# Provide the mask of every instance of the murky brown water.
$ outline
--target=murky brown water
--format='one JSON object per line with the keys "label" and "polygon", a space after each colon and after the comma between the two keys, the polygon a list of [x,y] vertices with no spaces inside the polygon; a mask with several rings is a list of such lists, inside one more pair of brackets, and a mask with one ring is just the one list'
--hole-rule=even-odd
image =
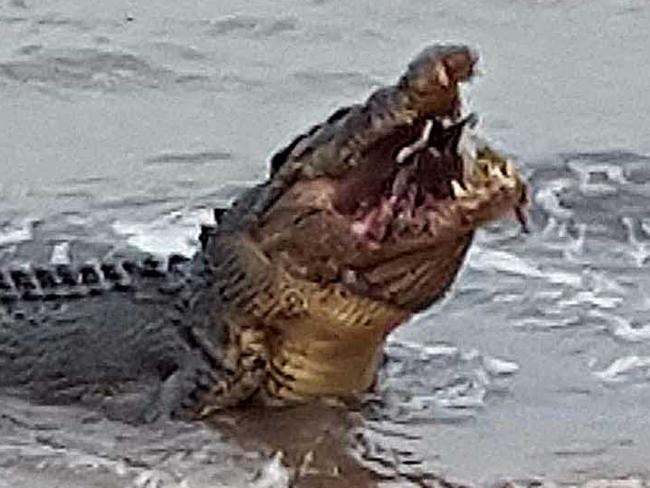
{"label": "murky brown water", "polygon": [[230,200],[241,188],[263,177],[270,152],[340,105],[362,99],[373,86],[393,81],[414,53],[433,40],[463,41],[481,49],[485,75],[467,90],[471,106],[483,116],[484,132],[528,170],[534,191],[533,234],[522,237],[515,226],[504,224],[481,233],[450,299],[396,332],[388,346],[388,358],[377,389],[356,406],[313,405],[282,411],[246,411],[222,415],[209,424],[173,423],[137,428],[108,421],[88,411],[30,405],[10,398],[0,398],[0,487],[137,487],[434,486],[439,477],[480,485],[535,478],[567,485],[602,478],[650,478],[650,340],[648,278],[650,250],[650,138],[648,134],[650,58],[650,4],[644,0],[451,2],[409,1],[281,1],[178,2],[79,4],[69,1],[8,0],[0,4],[0,262],[48,253],[61,241],[99,253],[131,244],[154,252],[191,252],[198,222],[207,217],[209,206]]}

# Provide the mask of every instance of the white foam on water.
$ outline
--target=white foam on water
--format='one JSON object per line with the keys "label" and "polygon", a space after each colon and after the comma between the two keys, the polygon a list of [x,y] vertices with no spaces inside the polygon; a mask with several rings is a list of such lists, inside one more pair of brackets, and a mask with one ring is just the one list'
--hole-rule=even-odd
{"label": "white foam on water", "polygon": [[[544,243],[545,248],[553,250],[558,250],[562,252],[564,258],[574,262],[584,255],[584,249],[586,237],[587,224],[575,224],[578,231],[578,236],[574,239],[570,233],[566,222],[557,220],[551,216],[546,225],[540,234]],[[554,237],[561,238],[560,242],[553,240]]]}
{"label": "white foam on water", "polygon": [[34,219],[25,219],[16,223],[10,223],[0,229],[0,246],[5,246],[19,243],[31,240],[33,239],[33,228],[35,221]]}
{"label": "white foam on water", "polygon": [[440,395],[434,397],[437,404],[441,407],[451,409],[482,409],[485,405],[485,399],[487,392],[484,381],[479,381],[478,384],[466,383],[456,385],[447,389],[444,396]]}
{"label": "white foam on water", "polygon": [[412,342],[395,339],[394,336],[389,336],[386,342],[388,351],[394,350],[393,351],[398,352],[400,349],[415,353],[419,359],[428,359],[445,357],[448,358],[456,358],[460,356],[460,350],[455,346],[443,343],[429,345],[425,344],[419,344]]}
{"label": "white foam on water", "polygon": [[624,295],[626,291],[616,280],[608,276],[606,273],[589,270],[585,275],[586,279],[588,279],[590,288],[596,293],[606,292],[613,293],[620,295]]}
{"label": "white foam on water", "polygon": [[562,207],[559,200],[558,195],[559,192],[573,185],[571,180],[566,179],[564,180],[556,180],[546,184],[535,193],[534,198],[535,203],[552,216],[560,220],[566,220],[572,217],[574,213],[572,210]]}
{"label": "white foam on water", "polygon": [[650,235],[650,217],[646,217],[641,219],[641,227],[646,234]]}
{"label": "white foam on water", "polygon": [[613,296],[602,296],[590,290],[583,290],[585,291],[580,291],[571,297],[558,302],[558,306],[563,307],[568,307],[581,305],[585,304],[595,306],[604,309],[614,309],[624,302],[623,297]]}
{"label": "white foam on water", "polygon": [[[621,220],[625,226],[628,233],[628,238],[629,248],[626,253],[633,259],[637,267],[642,267],[650,256],[650,243],[640,241],[637,235],[633,220],[629,217],[623,217]],[[644,223],[642,220],[641,227],[644,231],[648,231],[644,227]]]}
{"label": "white foam on water", "polygon": [[284,455],[281,451],[278,451],[268,463],[261,469],[256,478],[251,484],[251,488],[288,488],[290,485],[291,475],[288,469],[284,466],[282,462]]}
{"label": "white foam on water", "polygon": [[420,344],[389,338],[387,348],[388,364],[380,373],[379,388],[385,398],[391,398],[397,411],[395,415],[401,418],[406,417],[410,421],[425,422],[447,420],[459,421],[473,417],[481,409],[485,407],[488,392],[508,389],[509,378],[519,372],[519,365],[512,361],[484,355],[478,349],[472,348],[464,350],[448,343]]}
{"label": "white foam on water", "polygon": [[[38,488],[52,486],[48,482],[52,477],[55,485],[77,487],[122,486],[132,488],[206,488],[222,487],[237,488],[251,488],[252,473],[262,472],[268,461],[260,453],[242,451],[236,445],[224,442],[221,435],[199,423],[164,421],[148,426],[137,426],[101,419],[82,408],[32,405],[24,401],[8,397],[3,394],[0,398],[3,416],[0,420],[0,488],[4,488],[2,484],[3,475],[14,486]],[[277,484],[270,487],[286,488],[286,484]],[[68,479],[75,481],[71,484],[65,483]],[[25,476],[30,483],[24,485]]]}
{"label": "white foam on water", "polygon": [[[584,254],[584,249],[586,237],[587,225],[585,224],[577,224],[578,233],[578,237],[569,241],[564,245],[563,252],[564,258],[570,261],[578,261],[579,257]],[[563,227],[566,228],[566,225]]]}
{"label": "white foam on water", "polygon": [[582,276],[576,273],[572,273],[558,270],[545,270],[544,273],[547,280],[548,281],[553,284],[557,284],[566,285],[575,288],[581,287],[583,283]]}
{"label": "white foam on water", "polygon": [[627,355],[614,360],[608,367],[603,370],[592,373],[604,383],[621,383],[634,377],[640,376],[646,379],[650,374],[650,356]]}
{"label": "white foam on water", "polygon": [[197,251],[196,245],[200,224],[205,223],[214,223],[212,211],[206,208],[185,212],[176,211],[166,215],[152,222],[122,221],[115,221],[112,226],[114,231],[126,237],[128,244],[150,253],[163,256],[175,253],[190,257]]}
{"label": "white foam on water", "polygon": [[499,272],[531,278],[543,279],[555,284],[561,284],[579,288],[582,284],[582,277],[577,274],[555,269],[549,270],[543,270],[527,260],[505,251],[490,249],[482,249],[476,246],[469,253],[468,266],[479,271]]}
{"label": "white foam on water", "polygon": [[505,251],[490,249],[482,249],[476,246],[470,250],[468,264],[471,268],[482,271],[494,271],[543,279],[545,275],[538,267],[520,257],[514,255]]}
{"label": "white foam on water", "polygon": [[638,327],[633,326],[632,321],[622,316],[597,310],[591,310],[588,314],[592,317],[603,319],[607,324],[612,335],[627,342],[644,342],[650,340],[650,324]]}
{"label": "white foam on water", "polygon": [[567,165],[580,179],[579,187],[582,194],[589,196],[609,195],[619,191],[615,185],[600,182],[596,183],[591,181],[591,175],[595,173],[604,173],[609,181],[623,185],[629,183],[626,179],[621,165],[608,164],[604,163],[599,164],[592,161],[586,163],[574,161],[570,161]]}
{"label": "white foam on water", "polygon": [[515,374],[519,371],[520,367],[516,362],[488,356],[483,357],[483,366],[488,373],[494,376],[507,376]]}
{"label": "white foam on water", "polygon": [[580,323],[581,320],[579,315],[573,314],[569,315],[563,314],[553,314],[550,316],[550,314],[544,317],[527,317],[518,321],[515,325],[515,327],[524,329],[539,330],[561,329],[573,326]]}

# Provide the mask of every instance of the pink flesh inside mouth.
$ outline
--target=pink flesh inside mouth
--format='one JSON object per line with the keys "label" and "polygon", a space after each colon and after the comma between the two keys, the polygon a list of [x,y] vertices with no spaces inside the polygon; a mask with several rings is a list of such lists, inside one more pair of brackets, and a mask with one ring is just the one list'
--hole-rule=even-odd
{"label": "pink flesh inside mouth", "polygon": [[[351,225],[351,230],[353,234],[370,241],[381,242],[391,233],[401,234],[405,233],[414,234],[419,234],[426,231],[428,227],[434,223],[432,219],[444,205],[448,205],[452,202],[452,198],[437,199],[432,193],[423,193],[419,184],[413,181],[408,182],[412,167],[399,168],[390,193],[386,195],[382,195],[378,204],[369,209],[362,205],[358,210]],[[417,201],[419,197],[423,201],[418,205]]]}
{"label": "pink flesh inside mouth", "polygon": [[[431,127],[427,123],[421,138],[401,149],[396,158],[392,181],[387,181],[384,190],[377,201],[376,194],[360,202],[358,207],[352,215],[351,232],[363,242],[373,247],[391,238],[410,236],[436,235],[445,228],[453,230],[452,224],[456,223],[458,232],[474,229],[478,224],[513,211],[524,231],[527,231],[525,208],[526,202],[525,187],[522,194],[521,183],[511,164],[490,166],[483,178],[475,180],[470,176],[474,170],[474,159],[461,156],[462,149],[458,147],[450,148],[454,153],[443,154],[426,143]],[[407,162],[403,161],[405,154],[411,159]],[[425,165],[424,178],[421,165]]]}

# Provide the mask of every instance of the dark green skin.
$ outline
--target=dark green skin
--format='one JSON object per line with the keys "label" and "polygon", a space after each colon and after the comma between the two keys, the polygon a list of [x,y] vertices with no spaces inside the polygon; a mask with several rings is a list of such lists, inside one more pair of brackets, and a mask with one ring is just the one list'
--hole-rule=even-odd
{"label": "dark green skin", "polygon": [[[5,302],[0,309],[0,389],[36,401],[51,404],[77,403],[99,408],[112,418],[134,422],[150,421],[162,416],[183,414],[182,406],[191,402],[193,392],[202,383],[208,383],[217,371],[210,347],[201,347],[191,330],[201,327],[191,317],[202,317],[195,309],[208,302],[200,297],[210,282],[210,273],[206,271],[200,252],[191,262],[180,264],[174,271],[154,272],[140,269],[129,274],[129,287],[106,283],[102,292],[96,286],[94,293],[82,297],[56,296],[58,285],[46,288],[47,297],[35,297],[23,286],[16,289],[21,298],[9,300],[5,289]],[[217,340],[204,333],[202,340]]]}
{"label": "dark green skin", "polygon": [[[170,255],[168,269],[161,268],[147,256],[117,264],[122,268],[119,276],[105,275],[100,282],[85,283],[81,276],[87,266],[72,267],[57,273],[56,267],[33,266],[30,271],[17,271],[7,267],[0,270],[0,393],[22,397],[42,404],[79,404],[103,411],[109,418],[134,423],[143,423],[171,417],[189,419],[196,417],[203,395],[220,379],[236,376],[237,372],[224,367],[220,356],[227,348],[227,327],[219,323],[220,302],[229,299],[236,287],[225,287],[239,271],[229,263],[228,253],[218,244],[216,226],[203,228],[199,238],[201,247],[192,259],[181,260],[177,255]],[[257,195],[266,188],[263,184],[246,192],[227,213],[232,222],[243,222],[257,201]],[[60,277],[70,276],[83,284],[73,286],[42,277],[44,268]],[[216,220],[222,221],[225,209],[214,209]]]}

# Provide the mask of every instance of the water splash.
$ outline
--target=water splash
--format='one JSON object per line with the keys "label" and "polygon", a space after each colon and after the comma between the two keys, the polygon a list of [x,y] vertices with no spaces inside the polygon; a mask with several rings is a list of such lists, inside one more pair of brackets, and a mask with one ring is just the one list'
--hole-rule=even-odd
{"label": "water splash", "polygon": [[166,256],[172,253],[176,253],[190,257],[196,252],[197,248],[199,229],[199,223],[209,224],[214,222],[213,211],[206,209],[198,209],[188,212],[174,212],[162,216],[152,222],[145,223],[141,222],[115,221],[112,228],[119,234],[126,237],[127,243],[144,251],[161,256]]}

